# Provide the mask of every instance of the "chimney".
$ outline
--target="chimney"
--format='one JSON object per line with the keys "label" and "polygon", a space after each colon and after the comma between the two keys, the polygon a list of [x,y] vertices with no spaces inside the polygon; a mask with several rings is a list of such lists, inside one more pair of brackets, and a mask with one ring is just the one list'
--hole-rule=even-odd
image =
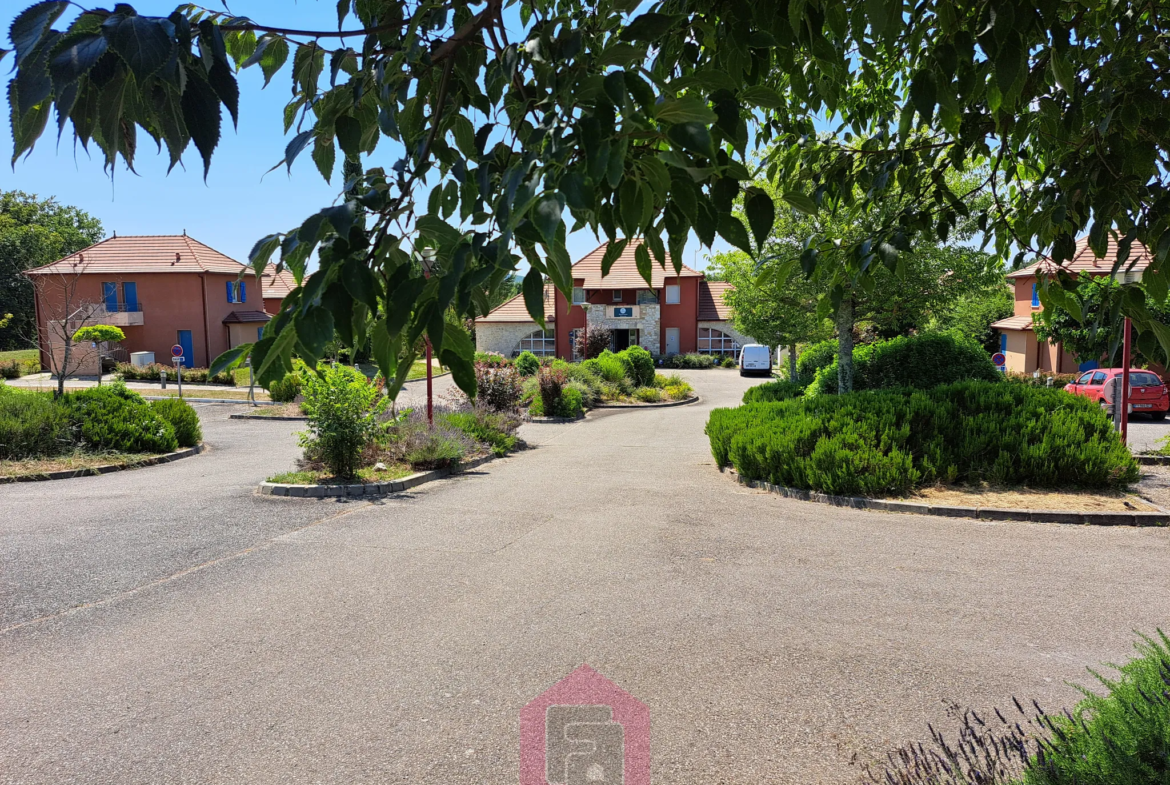
{"label": "chimney", "polygon": [[174,262],[172,262],[172,265],[177,263],[181,261],[181,253],[177,252],[176,251]]}

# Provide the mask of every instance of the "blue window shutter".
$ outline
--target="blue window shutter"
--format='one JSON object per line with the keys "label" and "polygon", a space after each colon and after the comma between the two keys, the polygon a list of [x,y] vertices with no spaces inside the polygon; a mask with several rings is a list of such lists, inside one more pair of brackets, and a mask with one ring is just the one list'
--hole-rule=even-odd
{"label": "blue window shutter", "polygon": [[1032,289],[1032,307],[1040,307],[1040,302],[1038,294],[1037,284],[1033,282]]}
{"label": "blue window shutter", "polygon": [[103,282],[102,286],[103,290],[103,296],[105,308],[108,312],[118,312],[118,302],[117,283],[113,282]]}
{"label": "blue window shutter", "polygon": [[226,288],[227,302],[231,303],[235,301],[234,298],[233,281],[226,281]]}
{"label": "blue window shutter", "polygon": [[1006,354],[1007,344],[1007,337],[1006,333],[1001,332],[1000,337],[1000,352]]}
{"label": "blue window shutter", "polygon": [[257,330],[257,341],[259,341],[263,336],[263,327],[258,327]]}
{"label": "blue window shutter", "polygon": [[125,282],[123,285],[123,297],[125,305],[125,310],[129,312],[136,312],[140,309],[138,307],[136,282]]}
{"label": "blue window shutter", "polygon": [[239,302],[246,303],[246,282],[241,280],[239,283]]}

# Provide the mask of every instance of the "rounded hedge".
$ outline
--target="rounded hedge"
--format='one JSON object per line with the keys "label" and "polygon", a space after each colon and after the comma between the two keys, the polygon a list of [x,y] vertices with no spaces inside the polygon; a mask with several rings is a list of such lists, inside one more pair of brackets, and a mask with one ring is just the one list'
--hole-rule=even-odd
{"label": "rounded hedge", "polygon": [[[853,354],[854,364],[853,391],[901,387],[925,389],[966,380],[999,381],[1002,377],[982,345],[973,338],[952,332],[900,337],[857,347]],[[811,395],[836,394],[838,387],[838,365],[835,358],[832,363],[818,370],[806,394]]]}
{"label": "rounded hedge", "polygon": [[830,339],[824,341],[808,345],[799,353],[796,365],[797,373],[797,382],[806,385],[812,382],[816,377],[818,371],[834,363],[838,349],[837,339]]}
{"label": "rounded hedge", "polygon": [[174,451],[178,445],[174,429],[168,421],[162,417],[140,396],[121,385],[109,385],[66,394],[61,401],[84,444],[90,449],[135,453],[164,453]]}
{"label": "rounded hedge", "polygon": [[287,374],[279,380],[271,383],[268,388],[269,396],[272,401],[278,403],[290,403],[300,394],[303,384],[301,377],[297,372]]}
{"label": "rounded hedge", "polygon": [[21,460],[52,457],[70,451],[73,446],[71,423],[67,413],[46,394],[9,391],[0,384],[0,460]]}
{"label": "rounded hedge", "polygon": [[746,404],[750,403],[782,401],[803,396],[805,386],[795,382],[784,380],[776,380],[751,387],[745,391],[742,401]]}
{"label": "rounded hedge", "polygon": [[621,351],[616,356],[622,363],[625,369],[625,373],[634,387],[652,386],[655,374],[655,366],[653,358],[647,350],[640,346],[635,345]]}
{"label": "rounded hedge", "polygon": [[178,445],[182,447],[192,447],[198,444],[202,439],[201,425],[197,412],[188,404],[184,400],[174,399],[151,401],[151,407],[158,415],[172,425]]}
{"label": "rounded hedge", "polygon": [[721,466],[733,465],[743,478],[837,494],[890,495],[939,482],[976,482],[1043,487],[1120,488],[1138,480],[1137,465],[1100,407],[1088,399],[1051,389],[973,381],[924,390],[902,389],[857,392],[839,396],[803,397],[781,402],[757,403],[713,411],[706,427],[715,461]]}
{"label": "rounded hedge", "polygon": [[524,376],[531,376],[537,373],[539,369],[540,363],[539,359],[530,351],[525,350],[518,355],[513,364],[518,373]]}

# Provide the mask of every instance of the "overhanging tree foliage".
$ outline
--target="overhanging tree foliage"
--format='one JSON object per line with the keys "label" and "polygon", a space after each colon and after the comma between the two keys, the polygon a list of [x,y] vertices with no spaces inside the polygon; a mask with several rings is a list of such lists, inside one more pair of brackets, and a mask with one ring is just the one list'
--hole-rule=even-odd
{"label": "overhanging tree foliage", "polygon": [[[1099,275],[1084,275],[1079,278],[1078,288],[1067,297],[1072,307],[1083,318],[1077,319],[1065,308],[1046,308],[1032,315],[1037,338],[1063,344],[1063,348],[1082,361],[1094,361],[1103,360],[1107,367],[1119,367],[1121,363],[1124,323],[1122,308],[1125,296],[1123,287],[1109,276]],[[1135,345],[1134,362],[1155,363],[1165,366],[1167,361],[1158,344],[1143,346]],[[1170,321],[1170,304],[1165,301],[1159,302],[1146,298],[1142,304],[1154,317],[1164,321]]]}
{"label": "overhanging tree foliage", "polygon": [[[295,31],[185,6],[166,19],[138,16],[129,5],[84,13],[62,31],[51,28],[69,4],[50,0],[19,14],[11,32],[18,69],[10,89],[16,156],[27,151],[44,130],[52,108],[83,144],[95,143],[111,167],[120,156],[132,165],[138,127],[167,147],[174,164],[192,141],[207,167],[219,138],[221,107],[235,120],[240,104],[233,68],[258,65],[269,80],[291,59],[293,98],[284,116],[291,136],[282,164],[307,151],[328,177],[338,152],[355,162],[386,140],[393,163],[348,177],[341,202],[257,244],[251,259],[258,267],[278,252],[299,283],[263,340],[220,360],[237,359],[249,350],[263,380],[283,374],[294,350],[312,363],[336,326],[343,337],[373,318],[373,352],[395,391],[405,377],[418,336],[427,334],[464,389],[473,387],[467,333],[444,325],[442,314],[452,302],[461,316],[482,312],[492,287],[516,267],[518,250],[533,266],[524,288],[530,312],[543,322],[540,276],[546,273],[567,296],[571,283],[563,217],[615,237],[647,236],[638,260],[644,273],[693,231],[708,246],[718,234],[749,254],[766,238],[776,213],[769,193],[749,185],[749,146],[770,144],[761,166],[789,205],[804,212],[880,212],[866,233],[838,247],[831,238],[810,236],[799,260],[804,268],[831,267],[833,308],[879,264],[893,270],[918,236],[945,240],[962,218],[975,221],[1002,255],[1050,253],[1059,263],[1070,256],[1076,236],[1086,230],[1098,255],[1116,231],[1123,266],[1133,240],[1145,242],[1156,257],[1145,278],[1156,300],[1167,294],[1170,208],[1166,185],[1170,120],[1166,4],[1109,0],[869,0],[845,3],[834,0],[665,0],[630,18],[636,0],[521,0],[505,10],[503,1],[341,0],[338,21],[362,45],[350,48],[336,31]],[[1170,332],[1132,295],[1122,301],[1145,340],[1170,347]],[[970,194],[954,191],[949,173],[982,167],[991,206],[973,210]],[[1041,297],[1057,305],[1067,297],[1063,288],[1045,285]],[[742,192],[750,231],[730,213]],[[319,247],[321,270],[306,276],[305,262]],[[429,280],[418,259],[434,261]],[[423,188],[434,185],[423,213]],[[907,199],[889,199],[895,185]]]}
{"label": "overhanging tree foliage", "polygon": [[[718,234],[746,247],[747,229],[729,213],[740,183],[749,180],[747,119],[759,101],[776,102],[762,84],[770,72],[772,36],[752,33],[750,10],[714,5],[631,15],[637,0],[553,3],[528,0],[505,12],[504,2],[344,0],[338,4],[339,32],[291,30],[185,5],[166,18],[140,16],[129,5],[83,12],[60,31],[53,26],[70,4],[54,1],[38,3],[18,16],[11,30],[18,72],[10,87],[16,158],[32,147],[55,108],[60,130],[69,125],[82,146],[96,145],[111,169],[120,158],[133,167],[139,128],[168,150],[173,166],[192,142],[207,171],[221,134],[222,110],[235,122],[241,102],[234,72],[255,65],[271,80],[283,66],[291,70],[293,95],[284,115],[291,136],[279,166],[289,166],[302,154],[311,155],[326,180],[334,174],[339,149],[349,168],[341,199],[295,227],[259,240],[249,258],[258,270],[277,254],[299,283],[260,341],[220,356],[216,368],[250,355],[262,384],[289,371],[294,353],[313,364],[335,331],[349,344],[371,319],[373,354],[394,392],[406,378],[419,337],[426,336],[461,388],[474,393],[473,346],[464,328],[443,316],[452,305],[460,318],[486,314],[494,292],[517,267],[521,253],[532,267],[522,286],[530,313],[543,324],[543,275],[569,296],[572,284],[564,218],[615,239],[603,266],[607,269],[630,237],[646,236],[636,255],[644,277],[672,248],[677,261],[692,227],[708,245]],[[305,264],[317,249],[320,269],[308,275]],[[373,156],[388,165],[361,168]]]}

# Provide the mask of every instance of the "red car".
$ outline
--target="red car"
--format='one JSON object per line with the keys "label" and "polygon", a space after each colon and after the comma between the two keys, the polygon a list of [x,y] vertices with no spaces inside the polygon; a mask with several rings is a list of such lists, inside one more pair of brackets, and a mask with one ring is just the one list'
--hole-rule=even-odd
{"label": "red car", "polygon": [[[1134,412],[1149,413],[1154,420],[1161,420],[1165,418],[1170,407],[1170,396],[1164,383],[1157,375],[1147,370],[1130,369],[1130,393],[1129,400]],[[1067,392],[1084,396],[1101,403],[1105,402],[1104,387],[1111,378],[1121,376],[1124,370],[1120,368],[1108,368],[1087,371],[1064,388]]]}

